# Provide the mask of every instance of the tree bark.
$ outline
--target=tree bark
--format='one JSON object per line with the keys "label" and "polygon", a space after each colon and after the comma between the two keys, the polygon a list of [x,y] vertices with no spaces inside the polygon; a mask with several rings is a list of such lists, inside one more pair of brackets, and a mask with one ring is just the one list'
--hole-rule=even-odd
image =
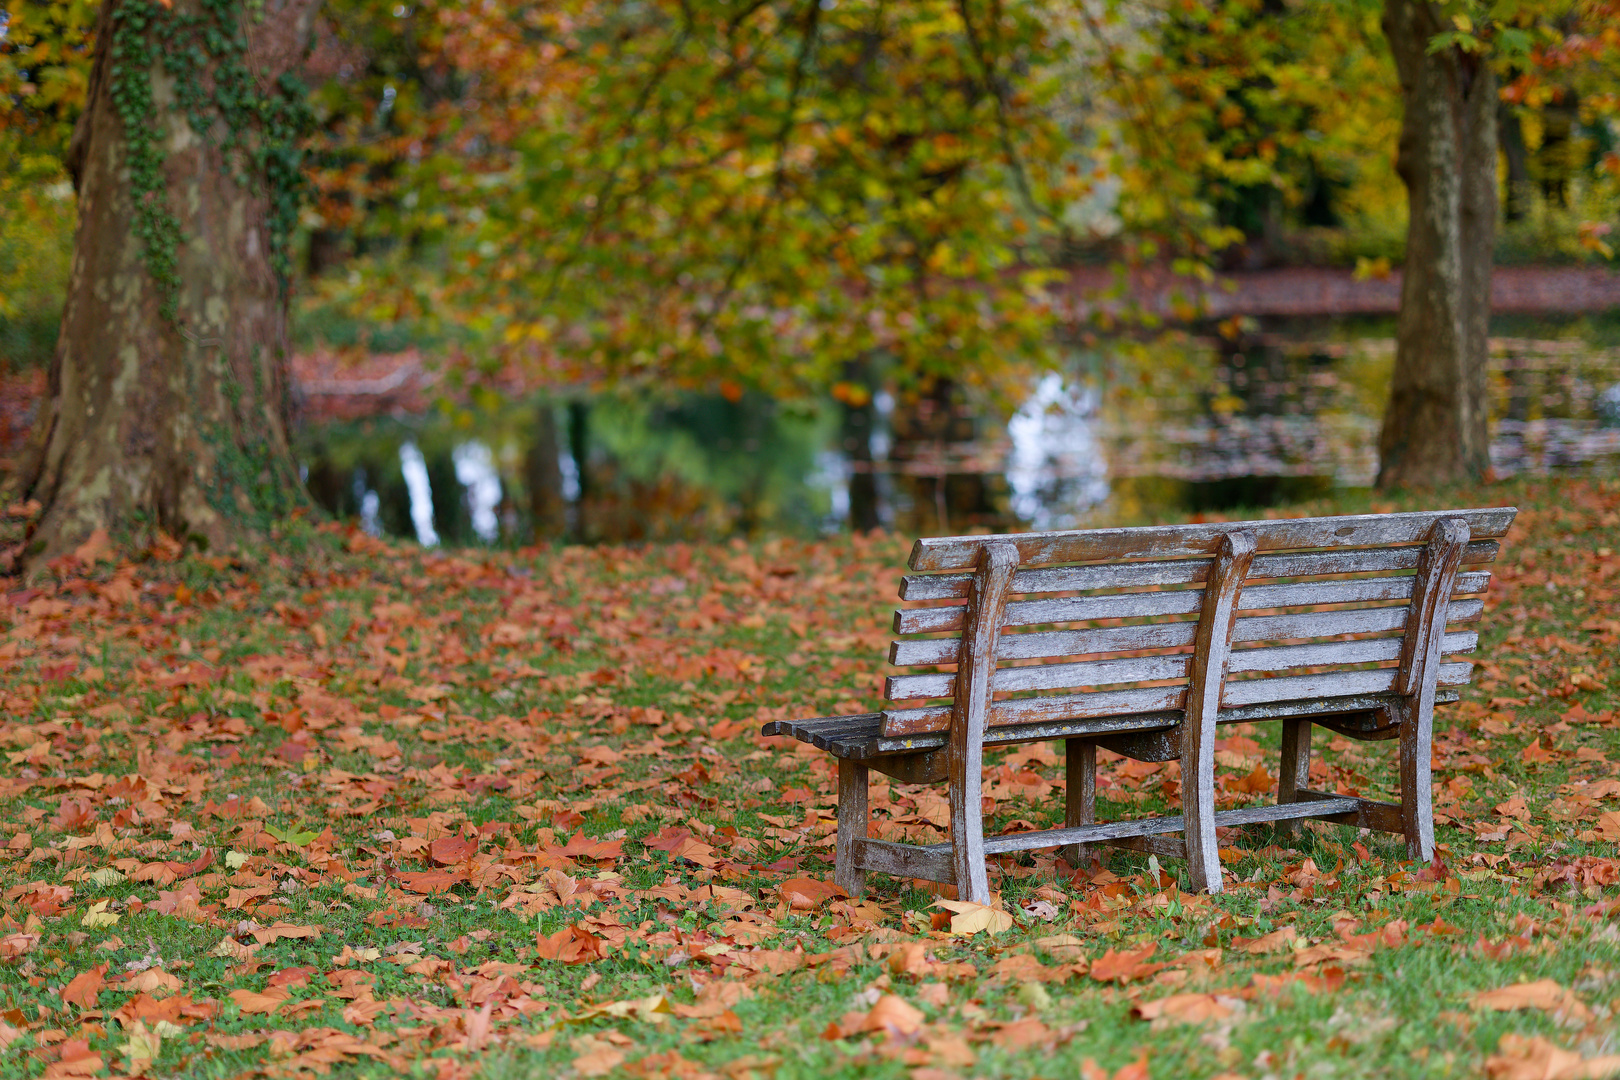
{"label": "tree bark", "polygon": [[1420,487],[1481,480],[1489,465],[1487,362],[1490,285],[1497,205],[1497,85],[1486,59],[1453,48],[1430,52],[1429,41],[1450,26],[1438,4],[1420,0],[1386,0],[1382,23],[1399,71],[1404,107],[1397,166],[1409,194],[1409,228],[1392,389],[1380,437],[1379,487]]}
{"label": "tree bark", "polygon": [[[296,169],[296,158],[262,153],[286,147],[217,105],[232,71],[263,96],[288,93],[278,80],[298,67],[306,52],[316,0],[266,0],[260,14],[181,0],[164,10],[148,0],[103,0],[86,108],[75,132],[68,163],[78,194],[78,217],[70,284],[45,400],[12,486],[14,496],[38,499],[44,507],[22,554],[30,566],[69,550],[100,529],[125,542],[152,526],[211,547],[257,531],[306,500],[288,441],[287,291],[273,258],[271,168]],[[231,69],[215,57],[187,73],[175,59],[197,27],[216,27],[231,18],[246,47]],[[176,238],[170,265],[152,254],[153,206]],[[141,189],[142,161],[153,164]],[[142,131],[152,135],[142,159]]]}

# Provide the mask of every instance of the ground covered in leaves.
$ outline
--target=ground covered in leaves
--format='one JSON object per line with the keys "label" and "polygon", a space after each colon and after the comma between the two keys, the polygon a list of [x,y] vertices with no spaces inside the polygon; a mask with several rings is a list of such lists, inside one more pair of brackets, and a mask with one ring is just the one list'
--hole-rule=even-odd
{"label": "ground covered in leaves", "polygon": [[[1181,867],[1122,852],[1080,869],[1040,852],[996,867],[1001,909],[953,909],[928,890],[876,875],[868,896],[852,902],[830,886],[835,775],[823,753],[756,735],[763,721],[874,706],[904,541],[896,537],[478,554],[397,549],[341,528],[293,522],[264,553],[182,558],[167,549],[115,566],[94,545],[31,588],[13,579],[0,607],[0,750],[0,1075],[758,1076],[1033,1077],[1480,1075],[1547,1079],[1607,1075],[1620,1067],[1620,712],[1620,485],[1572,481],[1446,493],[1443,506],[1514,502],[1524,508],[1492,582],[1475,685],[1437,717],[1435,794],[1442,854],[1431,866],[1407,864],[1396,838],[1315,823],[1296,841],[1260,829],[1223,835],[1228,892],[1214,898],[1179,891]],[[1000,828],[1049,825],[1062,815],[1059,755],[1041,744],[998,755],[985,789]],[[1272,797],[1277,730],[1222,729],[1220,799],[1225,807]],[[1134,815],[1176,804],[1178,767],[1109,759],[1100,769],[1100,811]],[[948,814],[942,791],[877,779],[873,799],[879,836],[940,839]],[[1393,745],[1326,739],[1312,786],[1389,793]],[[1354,501],[1294,512],[1365,511]]]}

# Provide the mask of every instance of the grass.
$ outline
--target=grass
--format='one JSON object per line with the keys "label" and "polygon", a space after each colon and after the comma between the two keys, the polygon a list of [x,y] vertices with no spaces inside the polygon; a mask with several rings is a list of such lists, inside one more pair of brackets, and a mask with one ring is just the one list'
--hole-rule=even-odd
{"label": "grass", "polygon": [[[781,896],[784,881],[829,878],[833,775],[825,755],[756,736],[761,721],[875,706],[893,582],[907,547],[901,538],[542,550],[505,555],[392,548],[335,527],[290,521],[271,545],[235,555],[62,567],[42,588],[9,592],[0,652],[5,770],[0,773],[0,1076],[248,1075],[891,1077],[1572,1075],[1613,1065],[1620,972],[1616,645],[1620,638],[1620,484],[1571,480],[1521,483],[1372,504],[1370,495],[1288,508],[1309,514],[1511,502],[1522,507],[1488,599],[1475,684],[1436,717],[1440,863],[1407,865],[1399,839],[1316,823],[1294,841],[1260,828],[1223,837],[1230,883],[1220,897],[1186,895],[1183,868],[1121,851],[1078,875],[1046,853],[1000,865],[993,881],[1017,923],[1004,933],[952,936],[931,892],[875,874],[867,898],[795,911]],[[1048,824],[1061,815],[1061,768],[1052,758],[999,756],[987,779],[999,824]],[[1277,768],[1274,729],[1223,730],[1222,800],[1242,802]],[[1324,782],[1391,791],[1392,744],[1323,739]],[[1103,814],[1163,810],[1175,775],[1114,760],[1104,767]],[[878,785],[882,834],[938,837],[928,789]],[[1539,979],[1558,984],[1543,1008],[1485,1009],[1475,995]]]}

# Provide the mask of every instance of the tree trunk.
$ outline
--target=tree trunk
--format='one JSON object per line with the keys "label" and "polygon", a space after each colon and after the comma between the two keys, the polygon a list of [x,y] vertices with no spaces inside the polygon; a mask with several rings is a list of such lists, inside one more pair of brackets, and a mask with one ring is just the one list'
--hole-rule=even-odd
{"label": "tree trunk", "polygon": [[78,194],[78,218],[70,284],[46,396],[13,485],[15,495],[40,500],[44,509],[22,554],[32,566],[70,549],[99,529],[122,541],[151,526],[212,547],[254,532],[306,500],[288,442],[287,308],[285,238],[295,206],[301,89],[288,78],[305,54],[316,0],[267,0],[256,16],[244,6],[177,0],[168,9],[148,0],[103,0],[85,112],[76,127],[68,163]]}
{"label": "tree trunk", "polygon": [[1383,22],[1400,77],[1404,111],[1397,166],[1409,194],[1409,228],[1392,389],[1380,438],[1379,487],[1422,487],[1482,479],[1489,464],[1487,368],[1490,285],[1497,203],[1497,83],[1486,59],[1452,48],[1430,53],[1429,42],[1450,25],[1437,4],[1420,0],[1386,0]]}
{"label": "tree trunk", "polygon": [[557,405],[551,398],[544,398],[536,407],[533,439],[526,461],[534,538],[538,543],[559,539],[567,534],[567,519],[560,459],[560,448],[556,419]]}
{"label": "tree trunk", "polygon": [[1531,194],[1531,179],[1529,167],[1529,154],[1524,139],[1521,120],[1515,107],[1506,102],[1500,102],[1498,110],[1498,124],[1503,157],[1506,167],[1506,178],[1503,211],[1504,220],[1511,223],[1521,221],[1527,216]]}

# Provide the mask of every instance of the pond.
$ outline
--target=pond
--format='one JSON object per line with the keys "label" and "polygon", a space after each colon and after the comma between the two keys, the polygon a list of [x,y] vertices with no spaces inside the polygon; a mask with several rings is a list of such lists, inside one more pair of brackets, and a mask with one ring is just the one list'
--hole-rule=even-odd
{"label": "pond", "polygon": [[[913,533],[1055,529],[1146,520],[1162,513],[1251,509],[1372,484],[1377,472],[1377,435],[1395,349],[1387,322],[1315,321],[1306,326],[1275,322],[1230,336],[1187,334],[1075,344],[1062,371],[1044,374],[1010,415],[946,382],[906,393],[878,387],[815,403],[780,403],[761,396],[683,395],[660,400],[619,396],[497,398],[304,425],[298,446],[310,491],[324,507],[375,532],[431,544],[524,544],[555,537],[587,542],[700,539],[767,532],[806,535],[877,525]],[[1579,327],[1511,326],[1492,340],[1493,466],[1498,475],[1620,471],[1620,348]]]}

